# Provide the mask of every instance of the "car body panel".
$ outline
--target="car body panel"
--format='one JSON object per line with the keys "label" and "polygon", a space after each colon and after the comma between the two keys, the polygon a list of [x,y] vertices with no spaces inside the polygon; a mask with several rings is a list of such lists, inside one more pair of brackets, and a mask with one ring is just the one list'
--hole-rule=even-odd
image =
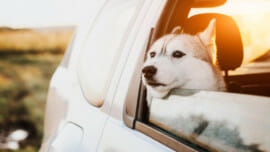
{"label": "car body panel", "polygon": [[164,145],[159,143],[151,138],[143,134],[138,131],[128,128],[123,122],[110,118],[106,125],[102,139],[102,141],[100,144],[98,151],[101,152],[128,152],[126,151],[133,152],[138,152],[136,151],[145,152],[151,152],[149,151],[158,152],[172,152],[175,150],[172,150]]}
{"label": "car body panel", "polygon": [[[47,151],[54,140],[57,139],[58,133],[62,130],[65,123],[70,121],[79,126],[87,127],[92,131],[86,132],[83,136],[83,140],[89,141],[89,137],[91,142],[82,142],[80,147],[82,151],[95,151],[97,147],[99,140],[98,140],[101,136],[102,130],[105,124],[106,119],[107,115],[102,112],[95,107],[91,106],[82,95],[80,86],[79,85],[76,70],[76,63],[78,59],[78,55],[83,43],[84,43],[91,27],[95,20],[95,16],[97,16],[104,5],[105,0],[99,1],[93,1],[91,8],[93,8],[89,10],[89,18],[83,22],[75,32],[76,36],[75,40],[69,45],[73,45],[70,54],[68,58],[66,66],[62,64],[57,68],[51,80],[50,85],[48,97],[47,99],[43,141],[39,152],[43,152]],[[96,121],[93,126],[92,121]],[[88,120],[90,121],[84,121],[84,119]],[[94,141],[93,137],[95,137]]]}

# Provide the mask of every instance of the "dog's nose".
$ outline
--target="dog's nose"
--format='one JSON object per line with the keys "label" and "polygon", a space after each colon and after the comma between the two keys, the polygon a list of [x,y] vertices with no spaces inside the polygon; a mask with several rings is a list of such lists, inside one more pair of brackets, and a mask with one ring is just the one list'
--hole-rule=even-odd
{"label": "dog's nose", "polygon": [[152,66],[147,66],[142,69],[142,73],[143,73],[145,78],[147,79],[151,79],[156,73],[157,71],[156,67]]}

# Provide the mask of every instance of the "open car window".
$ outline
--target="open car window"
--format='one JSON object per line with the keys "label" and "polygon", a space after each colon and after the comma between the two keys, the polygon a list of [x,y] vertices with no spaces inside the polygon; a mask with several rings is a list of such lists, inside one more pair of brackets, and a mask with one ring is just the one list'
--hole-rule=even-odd
{"label": "open car window", "polygon": [[[184,26],[191,17],[200,14],[221,15],[225,14],[236,23],[237,31],[241,41],[241,48],[243,52],[241,60],[237,66],[222,69],[224,78],[227,88],[227,92],[223,92],[200,90],[174,89],[165,98],[146,98],[148,92],[145,87],[141,87],[139,106],[136,119],[140,122],[137,128],[141,131],[149,135],[146,127],[142,129],[141,122],[160,132],[164,136],[169,137],[168,140],[160,139],[162,137],[156,134],[151,136],[163,143],[170,145],[174,150],[179,150],[174,141],[176,140],[197,150],[202,151],[270,151],[270,135],[270,123],[268,117],[270,113],[270,51],[270,30],[266,27],[270,27],[269,17],[270,15],[270,2],[266,1],[248,0],[250,1],[240,0],[229,0],[224,6],[213,8],[192,8],[186,19],[181,22],[177,22],[181,15],[172,13],[171,18],[176,20],[169,23],[167,31],[163,30],[164,34],[171,31],[170,27],[174,27],[178,25]],[[225,38],[228,39],[233,39],[235,35]],[[219,23],[226,27],[226,23],[220,22]],[[147,107],[147,100],[151,100],[149,105]],[[228,36],[230,31],[224,31]],[[168,142],[173,142],[172,147]],[[161,30],[159,26],[155,30]],[[231,45],[229,42],[225,45]],[[230,59],[229,55],[226,59]]]}

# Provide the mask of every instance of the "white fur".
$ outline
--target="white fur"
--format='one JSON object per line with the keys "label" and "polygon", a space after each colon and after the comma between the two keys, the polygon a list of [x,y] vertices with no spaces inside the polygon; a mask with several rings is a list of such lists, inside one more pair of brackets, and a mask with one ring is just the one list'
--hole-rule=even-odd
{"label": "white fur", "polygon": [[[174,34],[174,33],[166,35],[156,41],[151,47],[147,55],[147,59],[144,64],[143,68],[147,66],[152,66],[156,67],[157,71],[153,78],[156,82],[161,83],[167,86],[157,86],[155,87],[148,84],[146,79],[143,73],[142,78],[143,82],[147,89],[148,93],[148,99],[150,99],[149,95],[153,97],[161,98],[167,95],[171,89],[175,88],[198,89],[213,90],[217,90],[221,91],[225,90],[225,84],[222,76],[220,71],[218,67],[214,65],[215,44],[213,40],[214,40],[215,36],[215,20],[212,20],[205,31],[197,35],[179,34]],[[180,58],[176,58],[172,56],[172,53],[177,50],[181,51],[186,54]],[[163,46],[166,46],[166,54],[160,54]],[[152,58],[150,56],[150,52],[156,52],[156,56]]]}

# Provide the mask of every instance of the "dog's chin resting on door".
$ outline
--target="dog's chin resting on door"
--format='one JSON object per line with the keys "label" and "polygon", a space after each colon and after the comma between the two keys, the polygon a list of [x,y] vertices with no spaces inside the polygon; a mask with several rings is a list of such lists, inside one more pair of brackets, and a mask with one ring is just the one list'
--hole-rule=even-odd
{"label": "dog's chin resting on door", "polygon": [[215,59],[216,49],[214,39],[215,41],[215,21],[213,18],[210,22],[207,28],[202,32],[195,35],[184,34],[179,32],[180,27],[176,27],[171,34],[166,35],[155,41],[151,47],[148,51],[147,58],[143,66],[142,71],[142,78],[143,82],[147,89],[148,94],[147,95],[148,100],[153,97],[158,98],[163,98],[168,94],[170,90],[176,88],[193,89],[217,91],[225,91],[225,84],[220,70],[216,64],[215,66]]}

